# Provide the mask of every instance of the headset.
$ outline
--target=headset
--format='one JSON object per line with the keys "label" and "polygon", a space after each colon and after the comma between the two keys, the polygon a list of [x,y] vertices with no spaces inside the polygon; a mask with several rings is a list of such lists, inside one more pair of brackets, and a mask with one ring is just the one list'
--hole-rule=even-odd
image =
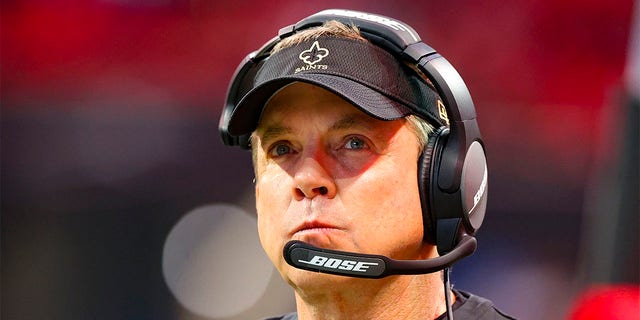
{"label": "headset", "polygon": [[[311,261],[315,254],[336,255],[332,259],[339,260],[365,258],[378,259],[374,263],[383,264],[390,262],[383,257],[348,253],[316,248],[303,243],[289,243],[284,250],[285,259],[291,264],[304,269],[345,275],[377,278],[389,274],[409,274],[424,273],[415,268],[431,272],[447,268],[460,259],[469,255],[476,249],[476,240],[474,236],[484,219],[487,199],[487,167],[485,149],[476,118],[475,108],[468,89],[461,77],[451,64],[431,47],[423,42],[413,28],[398,20],[374,14],[347,10],[332,9],[319,12],[281,29],[278,34],[259,49],[246,56],[236,70],[228,90],[225,106],[218,126],[225,145],[249,148],[249,135],[235,136],[228,134],[228,123],[233,110],[244,95],[251,89],[256,72],[269,57],[269,52],[281,40],[302,30],[321,25],[326,21],[333,20],[358,27],[363,37],[394,55],[399,60],[415,67],[429,79],[442,99],[442,107],[446,110],[449,125],[437,128],[425,147],[418,164],[419,189],[422,206],[425,235],[425,241],[436,245],[441,258],[409,262],[400,267],[392,260],[387,269],[371,274],[366,272],[346,274],[331,266],[296,263],[299,261]],[[430,264],[420,263],[433,260]],[[370,271],[375,268],[363,268]]]}

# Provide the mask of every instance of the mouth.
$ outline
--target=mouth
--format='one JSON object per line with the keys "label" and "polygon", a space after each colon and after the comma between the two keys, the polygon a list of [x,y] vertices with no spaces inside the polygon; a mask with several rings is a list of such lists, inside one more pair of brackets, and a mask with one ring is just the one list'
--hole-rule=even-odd
{"label": "mouth", "polygon": [[306,222],[301,225],[295,229],[292,235],[300,237],[301,236],[316,234],[324,234],[342,230],[335,226],[330,224],[317,221],[309,221],[311,222]]}

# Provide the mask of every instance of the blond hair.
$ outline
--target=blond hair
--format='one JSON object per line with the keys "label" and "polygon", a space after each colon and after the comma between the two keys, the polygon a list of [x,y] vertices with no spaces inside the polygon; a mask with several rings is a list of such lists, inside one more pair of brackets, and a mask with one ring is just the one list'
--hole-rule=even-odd
{"label": "blond hair", "polygon": [[272,54],[282,49],[296,45],[303,42],[323,36],[353,39],[365,42],[369,41],[362,36],[357,26],[353,25],[347,25],[338,21],[332,20],[326,22],[322,25],[301,31],[289,37],[283,39],[275,45],[271,52]]}

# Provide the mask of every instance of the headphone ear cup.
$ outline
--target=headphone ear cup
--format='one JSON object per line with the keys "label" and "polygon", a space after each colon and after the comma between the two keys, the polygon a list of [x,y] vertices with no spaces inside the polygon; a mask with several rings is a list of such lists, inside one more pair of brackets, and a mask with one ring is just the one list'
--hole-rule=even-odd
{"label": "headphone ear cup", "polygon": [[435,224],[436,214],[432,211],[431,200],[431,192],[433,187],[437,185],[436,176],[433,167],[439,162],[442,146],[448,133],[448,127],[440,127],[430,134],[426,145],[418,161],[418,185],[422,211],[424,236],[424,241],[432,244],[436,244],[436,229]]}

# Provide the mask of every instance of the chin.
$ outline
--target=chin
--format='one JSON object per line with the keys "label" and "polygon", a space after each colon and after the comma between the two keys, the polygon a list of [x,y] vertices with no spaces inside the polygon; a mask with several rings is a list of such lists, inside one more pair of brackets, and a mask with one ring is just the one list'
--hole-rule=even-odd
{"label": "chin", "polygon": [[287,265],[281,274],[287,283],[297,291],[301,291],[310,294],[316,291],[319,293],[325,293],[330,292],[333,290],[340,290],[343,285],[352,286],[355,282],[362,281],[371,281],[371,279],[365,279],[334,275],[310,271],[298,269],[294,267]]}

